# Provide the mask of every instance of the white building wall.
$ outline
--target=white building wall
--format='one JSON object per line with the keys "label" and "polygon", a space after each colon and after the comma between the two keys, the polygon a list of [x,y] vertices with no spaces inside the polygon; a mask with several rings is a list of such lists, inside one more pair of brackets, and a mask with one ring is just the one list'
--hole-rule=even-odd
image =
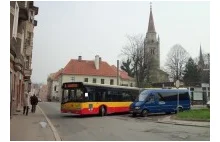
{"label": "white building wall", "polygon": [[[69,82],[73,82],[71,81],[76,82],[84,82],[84,79],[87,78],[88,78],[88,83],[93,83],[93,78],[97,79],[96,80],[96,83],[99,84],[101,84],[101,79],[104,79],[104,84],[109,84],[110,86],[110,80],[112,79],[114,80],[114,84],[112,85],[116,85],[117,83],[117,78],[115,77],[108,77],[92,76],[76,75],[63,75],[62,78],[62,83]],[[120,81],[119,82],[120,84]]]}
{"label": "white building wall", "polygon": [[[54,97],[56,98],[58,96],[58,90],[60,90],[58,89],[59,88],[59,82],[58,81],[54,81],[52,82],[52,87],[51,87],[51,95],[53,99]],[[56,85],[56,88],[55,88]],[[56,90],[55,90],[56,89]]]}

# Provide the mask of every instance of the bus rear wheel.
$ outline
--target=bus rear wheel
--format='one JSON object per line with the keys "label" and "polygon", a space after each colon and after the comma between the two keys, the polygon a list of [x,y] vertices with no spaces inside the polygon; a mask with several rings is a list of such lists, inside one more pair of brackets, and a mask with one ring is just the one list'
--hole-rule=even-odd
{"label": "bus rear wheel", "polygon": [[148,110],[144,109],[141,113],[142,118],[143,117],[147,117],[148,115]]}
{"label": "bus rear wheel", "polygon": [[106,108],[103,106],[102,105],[99,109],[99,112],[100,116],[105,116],[106,114]]}

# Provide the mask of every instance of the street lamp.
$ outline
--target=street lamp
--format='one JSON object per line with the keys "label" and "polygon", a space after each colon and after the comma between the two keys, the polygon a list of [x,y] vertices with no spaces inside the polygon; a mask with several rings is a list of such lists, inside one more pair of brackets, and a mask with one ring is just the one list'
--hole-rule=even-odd
{"label": "street lamp", "polygon": [[178,109],[179,105],[179,88],[180,84],[179,79],[178,81],[177,79],[175,84],[178,91],[177,98],[177,114],[179,111],[179,107]]}

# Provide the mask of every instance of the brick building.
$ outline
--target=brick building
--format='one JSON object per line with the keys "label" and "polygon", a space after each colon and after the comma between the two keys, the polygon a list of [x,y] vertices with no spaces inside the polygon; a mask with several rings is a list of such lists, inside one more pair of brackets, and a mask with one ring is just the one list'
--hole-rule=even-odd
{"label": "brick building", "polygon": [[16,110],[21,110],[23,103],[24,92],[26,92],[30,91],[31,80],[30,80],[32,72],[31,66],[32,60],[33,38],[34,27],[37,26],[37,21],[33,19],[38,13],[38,7],[35,7],[33,1],[10,1],[10,113],[11,116]]}

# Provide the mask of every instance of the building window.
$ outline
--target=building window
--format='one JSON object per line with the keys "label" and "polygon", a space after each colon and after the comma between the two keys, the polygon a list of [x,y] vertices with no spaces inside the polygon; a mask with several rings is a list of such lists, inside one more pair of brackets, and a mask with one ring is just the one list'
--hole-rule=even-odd
{"label": "building window", "polygon": [[134,84],[130,83],[130,86],[133,87],[133,85]]}
{"label": "building window", "polygon": [[54,91],[56,91],[56,86],[54,86]]}
{"label": "building window", "polygon": [[114,85],[114,80],[112,79],[110,79],[110,85]]}
{"label": "building window", "polygon": [[93,78],[93,83],[96,83],[96,78]]}
{"label": "building window", "polygon": [[84,78],[84,82],[88,82],[88,78]]}
{"label": "building window", "polygon": [[151,54],[154,55],[155,53],[154,49],[151,49]]}
{"label": "building window", "polygon": [[29,56],[26,56],[26,69],[29,69],[29,60],[30,60]]}
{"label": "building window", "polygon": [[101,79],[101,84],[104,84],[104,79]]}
{"label": "building window", "polygon": [[73,76],[69,79],[71,79],[71,82],[75,82],[75,77]]}
{"label": "building window", "polygon": [[19,11],[19,7],[17,1],[15,4],[15,11],[14,16],[13,29],[12,35],[15,39],[17,36],[17,31],[18,25]]}

